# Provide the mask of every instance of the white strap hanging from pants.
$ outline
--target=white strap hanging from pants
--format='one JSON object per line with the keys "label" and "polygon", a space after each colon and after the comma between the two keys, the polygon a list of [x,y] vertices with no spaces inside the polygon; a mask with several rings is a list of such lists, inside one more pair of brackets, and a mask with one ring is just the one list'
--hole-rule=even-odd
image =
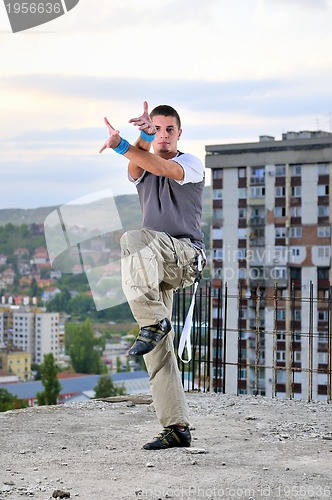
{"label": "white strap hanging from pants", "polygon": [[[203,261],[201,253],[199,253],[197,265],[198,275],[194,283],[194,289],[193,294],[188,312],[186,318],[185,323],[181,335],[179,343],[178,351],[178,355],[182,362],[187,363],[191,361],[192,356],[191,337],[190,339],[192,324],[194,307],[195,303],[196,293],[202,273],[203,267],[202,261]],[[187,360],[183,359],[183,354],[185,347],[187,351]]]}

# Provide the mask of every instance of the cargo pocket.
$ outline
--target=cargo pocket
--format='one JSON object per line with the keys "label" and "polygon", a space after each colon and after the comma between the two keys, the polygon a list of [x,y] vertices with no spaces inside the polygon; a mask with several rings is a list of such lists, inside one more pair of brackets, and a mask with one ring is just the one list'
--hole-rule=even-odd
{"label": "cargo pocket", "polygon": [[182,243],[180,240],[176,247],[177,264],[179,271],[180,283],[179,287],[183,288],[187,287],[193,284],[197,276],[197,251],[192,246]]}

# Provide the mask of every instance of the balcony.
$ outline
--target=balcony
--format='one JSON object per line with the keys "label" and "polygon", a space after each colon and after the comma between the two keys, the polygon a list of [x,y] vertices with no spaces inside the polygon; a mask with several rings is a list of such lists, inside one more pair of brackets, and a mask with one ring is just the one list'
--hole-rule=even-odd
{"label": "balcony", "polygon": [[[249,319],[249,326],[250,330],[256,330],[256,318],[253,318]],[[262,318],[260,318],[259,321],[259,329],[264,329],[265,327],[265,320]]]}
{"label": "balcony", "polygon": [[[248,300],[248,304],[249,308],[253,308],[256,309],[258,300],[258,298],[254,298],[256,299],[250,299]],[[265,298],[260,298],[259,301],[259,308],[265,308],[266,304],[266,302]]]}
{"label": "balcony", "polygon": [[250,247],[260,247],[265,246],[265,238],[264,236],[256,237],[252,236],[254,237],[250,237],[249,242],[250,240]]}
{"label": "balcony", "polygon": [[264,185],[265,183],[265,176],[251,176],[250,179],[250,185]]}
{"label": "balcony", "polygon": [[250,226],[265,226],[266,221],[265,216],[253,216],[255,217],[251,217],[249,221]]}

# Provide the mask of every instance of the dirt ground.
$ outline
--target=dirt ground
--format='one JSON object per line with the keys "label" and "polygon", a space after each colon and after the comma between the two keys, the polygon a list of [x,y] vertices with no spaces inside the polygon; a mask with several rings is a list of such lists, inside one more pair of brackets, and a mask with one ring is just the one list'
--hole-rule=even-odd
{"label": "dirt ground", "polygon": [[0,414],[1,431],[0,446],[0,499],[21,499],[25,497],[44,500],[59,497],[86,500],[123,499],[127,500],[202,499],[315,499],[320,500],[332,498],[332,405],[325,402],[311,402],[267,399],[262,397],[235,396],[195,393],[187,393],[190,408],[193,440],[192,447],[153,451],[142,450],[142,445],[160,430],[152,405],[146,403],[90,401],[79,403],[6,412]]}

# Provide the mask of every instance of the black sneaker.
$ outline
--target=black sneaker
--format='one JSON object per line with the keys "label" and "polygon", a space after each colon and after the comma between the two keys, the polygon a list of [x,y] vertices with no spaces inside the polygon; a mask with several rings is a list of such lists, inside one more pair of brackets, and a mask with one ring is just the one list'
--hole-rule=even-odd
{"label": "black sneaker", "polygon": [[137,337],[135,342],[128,352],[129,355],[142,355],[146,354],[152,350],[162,339],[164,337],[168,334],[171,329],[171,324],[167,317],[157,324],[149,326],[143,327],[140,331]]}
{"label": "black sneaker", "polygon": [[190,431],[188,426],[183,430],[178,429],[176,426],[171,426],[165,428],[156,436],[154,440],[150,442],[143,445],[143,449],[152,450],[164,449],[174,447],[190,447],[191,443],[191,436]]}

